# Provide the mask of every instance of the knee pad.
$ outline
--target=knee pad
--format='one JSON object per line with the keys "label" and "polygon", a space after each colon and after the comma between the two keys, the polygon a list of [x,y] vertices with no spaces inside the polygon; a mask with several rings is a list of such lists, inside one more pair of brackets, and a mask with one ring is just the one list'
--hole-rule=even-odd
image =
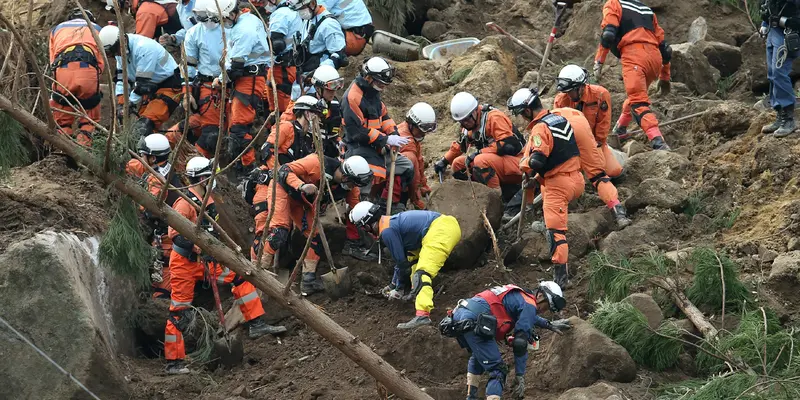
{"label": "knee pad", "polygon": [[216,150],[216,145],[219,134],[219,128],[216,126],[205,126],[201,128],[201,134],[197,141],[197,145],[208,152],[214,154]]}
{"label": "knee pad", "polygon": [[317,255],[325,254],[324,253],[324,249],[321,244],[320,236],[316,235],[311,241],[310,245],[309,246],[310,249],[315,251]]}
{"label": "knee pad", "polygon": [[272,249],[277,251],[279,249],[288,242],[289,232],[288,228],[282,227],[275,227],[270,233],[267,238],[267,241]]}
{"label": "knee pad", "polygon": [[179,310],[170,310],[169,313],[168,319],[180,332],[184,332],[191,324],[193,321],[193,314],[190,309],[183,309]]}
{"label": "knee pad", "polygon": [[549,248],[549,256],[551,257],[554,255],[557,248],[559,246],[567,243],[566,238],[558,240],[554,235],[558,234],[566,236],[566,231],[562,230],[548,229],[546,231],[546,238]]}
{"label": "knee pad", "polygon": [[612,181],[610,179],[604,171],[601,171],[600,173],[593,177],[589,179],[590,183],[596,188],[600,182],[608,182]]}
{"label": "knee pad", "polygon": [[648,114],[652,113],[650,107],[650,103],[635,103],[630,105],[632,115],[637,124],[641,126],[641,122],[643,117]]}
{"label": "knee pad", "polygon": [[[423,286],[427,286],[432,287],[432,280],[430,274],[422,270],[418,270],[413,274],[411,278],[411,282],[412,294],[416,296],[421,290]],[[430,282],[423,281],[423,276],[426,276]]]}
{"label": "knee pad", "polygon": [[452,175],[454,179],[461,180],[466,180],[469,178],[468,177],[465,170],[461,170],[459,171],[454,171]]}
{"label": "knee pad", "polygon": [[482,168],[475,166],[473,169],[473,177],[476,182],[481,183],[485,185],[496,175],[496,171],[491,167]]}

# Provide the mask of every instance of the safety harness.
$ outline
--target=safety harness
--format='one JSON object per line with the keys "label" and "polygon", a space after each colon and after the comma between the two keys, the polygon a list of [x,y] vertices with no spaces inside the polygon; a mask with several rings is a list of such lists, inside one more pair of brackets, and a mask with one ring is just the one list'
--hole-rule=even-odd
{"label": "safety harness", "polygon": [[[177,252],[177,253],[193,262],[197,262],[197,254],[193,252],[194,243],[181,235],[177,235],[173,240],[173,250]],[[197,216],[202,219],[200,227],[204,230],[216,237],[219,235],[209,220],[202,215]],[[206,212],[214,221],[218,220],[218,214],[214,203],[206,204]],[[202,199],[198,197],[190,190],[186,190],[185,193],[196,205],[202,207]]]}
{"label": "safety harness", "polygon": [[58,81],[57,74],[59,68],[66,68],[71,62],[79,62],[81,67],[92,67],[96,70],[97,78],[97,86],[95,94],[85,99],[77,99],[72,96],[68,96],[61,93],[54,87],[51,97],[54,101],[63,106],[73,106],[80,104],[84,109],[88,110],[94,108],[101,102],[103,95],[100,89],[100,70],[98,61],[92,49],[85,45],[72,45],[61,51],[55,58],[51,66],[53,73],[53,79]]}
{"label": "safety harness", "polygon": [[[486,125],[488,120],[488,116],[491,111],[496,110],[491,104],[483,104],[481,107],[481,118],[477,128],[472,130],[472,136],[466,129],[462,129],[462,135],[459,141],[459,145],[461,146],[462,153],[466,153],[468,145],[471,144],[478,149],[482,149],[494,143],[494,139],[489,138],[486,133]],[[524,148],[526,141],[524,137],[515,126],[512,125],[513,139],[519,142],[519,150]],[[497,150],[500,150],[501,145],[499,145]]]}
{"label": "safety harness", "polygon": [[622,14],[620,20],[620,26],[617,32],[614,44],[610,48],[611,52],[619,58],[621,57],[618,45],[622,38],[628,33],[639,28],[645,28],[651,32],[655,32],[654,23],[654,14],[651,8],[644,4],[636,0],[619,0],[622,10]]}
{"label": "safety harness", "polygon": [[477,294],[476,297],[482,298],[489,304],[492,315],[496,318],[497,322],[495,338],[498,342],[504,342],[506,336],[511,333],[515,325],[514,321],[506,311],[505,307],[502,302],[504,297],[508,294],[514,291],[520,291],[526,302],[536,306],[535,297],[530,294],[518,286],[509,284],[510,285],[497,286]]}
{"label": "safety harness", "polygon": [[549,127],[553,138],[553,148],[542,170],[537,172],[543,175],[559,165],[580,154],[575,137],[574,131],[566,118],[556,114],[548,113],[544,116],[535,122],[536,124],[543,123]]}

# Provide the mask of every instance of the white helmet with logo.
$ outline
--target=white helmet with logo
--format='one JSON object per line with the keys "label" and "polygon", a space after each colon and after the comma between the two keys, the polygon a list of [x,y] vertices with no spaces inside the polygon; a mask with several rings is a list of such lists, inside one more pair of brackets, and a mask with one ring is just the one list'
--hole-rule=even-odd
{"label": "white helmet with logo", "polygon": [[560,72],[557,79],[557,90],[560,92],[568,92],[588,83],[588,72],[583,68],[577,65],[571,64],[564,67]]}
{"label": "white helmet with logo", "polygon": [[108,25],[103,27],[98,34],[99,39],[104,50],[107,52],[119,42],[120,31],[119,27],[112,25]]}
{"label": "white helmet with logo", "polygon": [[368,201],[361,201],[352,208],[349,217],[351,222],[357,226],[365,226],[374,222],[380,215],[380,208],[378,205]]}
{"label": "white helmet with logo", "polygon": [[210,160],[206,158],[201,156],[197,156],[189,160],[186,167],[186,175],[193,178],[204,176],[210,176],[212,173],[212,164]]}
{"label": "white helmet with logo", "polygon": [[158,133],[151,134],[141,139],[138,148],[139,153],[151,156],[161,156],[168,155],[171,150],[169,141],[165,135]]}
{"label": "white helmet with logo", "polygon": [[470,116],[478,107],[478,101],[474,96],[466,92],[460,92],[455,95],[451,101],[450,106],[451,115],[454,120],[459,122]]}
{"label": "white helmet with logo", "polygon": [[390,84],[393,80],[395,72],[395,68],[390,65],[383,57],[372,57],[364,62],[361,71],[362,76],[371,78],[383,84]]}
{"label": "white helmet with logo", "polygon": [[427,133],[434,132],[437,128],[436,117],[434,109],[427,103],[423,102],[418,102],[411,107],[408,112],[406,117],[408,121],[417,126],[422,132]]}
{"label": "white helmet with logo", "polygon": [[541,290],[545,295],[552,311],[557,312],[563,309],[566,305],[566,301],[563,296],[563,292],[561,287],[556,283],[552,281],[542,281],[539,285],[539,290]]}
{"label": "white helmet with logo", "polygon": [[356,186],[363,187],[369,184],[372,180],[374,174],[366,160],[360,156],[351,156],[344,160],[342,164],[342,171],[346,177],[352,181]]}
{"label": "white helmet with logo", "polygon": [[308,95],[303,95],[298,98],[295,102],[293,106],[293,111],[311,111],[320,114],[322,114],[327,107],[324,100],[315,98],[315,97]]}
{"label": "white helmet with logo", "polygon": [[531,107],[535,103],[538,98],[537,89],[521,88],[514,93],[507,101],[507,107],[513,115],[519,115],[524,110]]}

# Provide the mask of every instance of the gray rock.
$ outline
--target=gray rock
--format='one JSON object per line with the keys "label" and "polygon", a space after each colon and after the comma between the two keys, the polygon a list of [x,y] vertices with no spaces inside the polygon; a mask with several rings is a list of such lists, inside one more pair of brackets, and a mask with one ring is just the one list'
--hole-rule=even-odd
{"label": "gray rock", "polygon": [[518,86],[518,88],[531,88],[535,85],[539,75],[537,71],[532,70],[526,72]]}
{"label": "gray rock", "polygon": [[645,316],[648,322],[649,327],[654,330],[658,328],[663,320],[663,315],[662,311],[656,302],[650,295],[643,293],[634,293],[622,300],[631,304]]}
{"label": "gray rock", "polygon": [[774,261],[777,257],[778,253],[765,247],[765,246],[761,245],[760,247],[759,245],[759,260],[766,263],[770,263]]}
{"label": "gray rock", "polygon": [[536,356],[537,362],[528,364],[528,376],[536,376],[530,381],[531,386],[550,391],[557,391],[584,386],[588,386],[599,380],[618,382],[632,382],[636,376],[636,365],[626,350],[596,329],[591,324],[576,317],[570,317],[573,328],[561,336],[546,332],[543,336],[540,349]]}
{"label": "gray rock", "polygon": [[467,91],[482,100],[492,102],[510,95],[510,86],[506,85],[498,84],[498,82],[506,82],[506,74],[501,64],[494,60],[486,60],[476,65],[462,82],[456,88],[460,91]]}
{"label": "gray rock", "polygon": [[625,207],[632,212],[650,205],[661,208],[670,209],[676,212],[680,212],[684,205],[688,195],[679,183],[667,179],[659,178],[650,178],[643,181],[635,187],[633,196],[629,198],[625,201]]}
{"label": "gray rock", "polygon": [[690,26],[688,33],[688,42],[692,44],[705,40],[707,35],[708,25],[706,20],[701,16],[694,20]]}
{"label": "gray rock", "polygon": [[675,215],[670,211],[648,207],[638,213],[635,221],[629,226],[619,231],[612,232],[599,242],[599,249],[607,255],[628,257],[633,254],[645,252],[658,249],[658,244],[665,243],[670,237],[674,237],[673,229],[680,229]]}
{"label": "gray rock", "polygon": [[643,153],[635,154],[629,158],[626,167],[626,176],[625,181],[629,184],[637,184],[649,178],[655,178],[668,179],[680,183],[690,170],[691,164],[686,157],[674,152],[658,151],[649,151]]}
{"label": "gray rock", "polygon": [[712,230],[713,224],[713,219],[705,214],[699,213],[693,216],[691,223],[691,227],[694,232],[699,233],[707,233]]}
{"label": "gray rock", "polygon": [[684,43],[677,45],[672,45],[671,76],[673,81],[684,83],[692,91],[702,95],[708,93],[712,93],[717,91],[717,82],[720,78],[720,72],[710,64],[707,58],[698,46],[688,43]]}
{"label": "gray rock", "polygon": [[707,58],[711,65],[720,71],[721,76],[725,77],[733,75],[739,68],[742,64],[742,57],[741,50],[737,47],[719,42],[700,42],[699,45],[702,52]]}
{"label": "gray rock", "polygon": [[[97,395],[102,398],[130,398],[122,367],[118,361],[117,354],[133,354],[133,332],[129,321],[135,302],[134,283],[96,264],[98,243],[94,238],[82,240],[73,234],[46,232],[12,245],[0,257],[0,301],[5,319]],[[0,380],[3,384],[3,397],[11,399],[55,399],[88,398],[81,389],[3,327],[0,337]]]}
{"label": "gray rock", "polygon": [[627,155],[629,157],[633,156],[637,154],[643,153],[648,151],[648,147],[636,140],[629,140],[623,145],[623,149]]}
{"label": "gray rock", "polygon": [[615,387],[604,382],[599,382],[587,387],[574,388],[565,392],[558,397],[557,400],[620,400],[625,398],[623,393]]}
{"label": "gray rock", "polygon": [[678,263],[682,263],[690,257],[694,247],[686,247],[679,250],[670,251],[665,253],[665,257],[669,259],[673,262],[677,264]]}
{"label": "gray rock", "polygon": [[790,252],[781,254],[776,257],[773,262],[769,277],[769,281],[784,280],[792,280],[796,282],[800,279],[800,251],[792,251]]}
{"label": "gray rock", "polygon": [[800,250],[800,239],[797,239],[799,238],[792,236],[794,237],[790,237],[787,243],[787,250],[790,251],[796,250]]}
{"label": "gray rock", "polygon": [[447,23],[442,22],[429,20],[424,23],[421,30],[421,35],[426,38],[432,41],[435,41],[445,33],[448,31]]}
{"label": "gray rock", "polygon": [[746,133],[758,113],[754,110],[743,103],[738,102],[728,101],[708,107],[705,113],[697,119],[700,123],[699,130],[711,133],[719,133],[724,137],[729,139]]}

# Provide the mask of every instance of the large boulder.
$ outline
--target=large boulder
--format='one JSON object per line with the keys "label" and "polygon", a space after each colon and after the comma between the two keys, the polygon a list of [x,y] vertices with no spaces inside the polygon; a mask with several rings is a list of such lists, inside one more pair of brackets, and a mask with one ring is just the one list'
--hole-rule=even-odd
{"label": "large boulder", "polygon": [[[462,239],[452,252],[445,266],[447,268],[469,268],[475,266],[490,241],[489,235],[485,228],[481,214],[485,208],[488,219],[495,230],[499,227],[503,211],[503,207],[500,192],[477,183],[451,179],[446,181],[431,193],[430,209],[444,214],[453,216],[458,220],[462,234]],[[472,189],[474,189],[478,204],[476,205],[473,199]]]}
{"label": "large boulder", "polygon": [[[128,320],[134,305],[135,292],[133,283],[112,273],[97,264],[98,241],[93,238],[82,240],[73,234],[46,232],[10,246],[0,257],[0,299],[3,317],[50,357],[100,398],[129,398],[127,386],[117,358],[120,353],[133,354],[133,336]],[[3,399],[79,399],[88,398],[86,393],[8,330],[2,327],[0,337],[0,380],[3,384]]]}
{"label": "large boulder", "polygon": [[[504,104],[517,78],[517,68],[514,55],[516,50],[510,40],[501,36],[490,36],[483,39],[479,44],[472,47],[465,53],[448,61],[442,70],[447,79],[469,69],[471,71],[458,87],[461,90],[468,91],[477,97],[480,101],[500,104]],[[470,86],[465,83],[468,79],[475,86]],[[481,65],[484,61],[494,61],[497,63],[489,63]],[[490,67],[498,71],[489,71]],[[478,78],[488,79],[482,82]],[[497,83],[504,82],[504,86]]]}
{"label": "large boulder", "polygon": [[423,25],[421,31],[422,36],[432,41],[435,41],[445,33],[446,33],[448,29],[447,24],[443,22],[431,21],[426,21]]}
{"label": "large boulder", "polygon": [[[582,213],[569,213],[567,239],[569,246],[569,256],[571,260],[578,260],[589,252],[595,249],[595,239],[611,230],[613,225],[611,213],[605,207]],[[524,232],[523,237],[527,243],[522,253],[526,258],[546,261],[550,261],[549,247],[544,232]]]}
{"label": "large boulder", "polygon": [[687,158],[675,152],[659,151],[650,151],[642,153],[636,154],[628,159],[625,171],[625,184],[637,184],[649,178],[657,178],[666,179],[681,183],[690,170],[691,164]]}
{"label": "large boulder", "polygon": [[663,320],[663,314],[661,309],[652,297],[645,293],[634,293],[622,300],[631,304],[644,315],[647,320],[649,327],[654,330],[658,328]]}
{"label": "large boulder", "polygon": [[574,388],[565,392],[556,399],[558,400],[621,400],[626,398],[622,392],[617,388],[604,382],[598,382],[588,387]]}
{"label": "large boulder", "polygon": [[705,40],[707,35],[708,27],[707,21],[701,16],[694,20],[690,26],[688,33],[688,43],[694,44],[699,42]]}
{"label": "large boulder", "polygon": [[699,46],[694,45],[690,43],[684,43],[672,46],[671,73],[672,80],[686,84],[687,88],[698,94],[713,93],[717,91],[717,82],[720,78],[720,72],[710,64],[708,59],[702,52]]}
{"label": "large boulder", "polygon": [[476,65],[462,82],[457,87],[457,91],[465,91],[470,93],[483,102],[496,103],[498,100],[506,98],[510,95],[510,86],[496,84],[499,82],[507,82],[507,77],[500,63],[494,60],[486,60]]}
{"label": "large boulder", "polygon": [[[468,353],[460,347],[456,340],[442,336],[434,326],[426,326],[410,331],[393,343],[387,343],[387,347],[377,347],[376,352],[398,370],[404,370],[408,373],[417,373],[439,382],[447,382],[461,374],[467,363]],[[444,369],[440,366],[450,366]]]}
{"label": "large boulder", "polygon": [[741,102],[727,101],[708,108],[702,116],[698,118],[700,130],[710,133],[719,133],[724,137],[729,139],[741,135],[745,134],[748,130],[754,118],[758,113],[751,107]]}
{"label": "large boulder", "polygon": [[700,42],[698,45],[710,64],[719,71],[722,77],[727,77],[733,75],[739,68],[742,64],[742,56],[741,51],[738,47],[719,42]]}
{"label": "large boulder", "polygon": [[607,255],[627,257],[636,254],[658,249],[658,244],[667,243],[670,238],[675,236],[674,230],[680,228],[675,214],[668,210],[649,207],[637,213],[634,223],[620,231],[612,232],[599,242],[599,249]]}
{"label": "large boulder", "polygon": [[800,251],[795,250],[787,253],[779,254],[773,261],[769,277],[769,281],[787,281],[800,282]]}
{"label": "large boulder", "polygon": [[557,391],[590,385],[601,379],[616,382],[632,382],[636,377],[636,365],[626,350],[585,321],[573,316],[570,320],[573,328],[562,336],[546,333],[541,342],[541,349],[535,356],[537,362],[529,364],[527,376],[537,378],[528,380],[535,387],[550,391]]}
{"label": "large boulder", "polygon": [[625,201],[625,207],[632,212],[650,205],[679,212],[682,208],[689,194],[683,189],[679,183],[667,179],[659,178],[650,178],[643,181],[635,187],[633,195]]}

